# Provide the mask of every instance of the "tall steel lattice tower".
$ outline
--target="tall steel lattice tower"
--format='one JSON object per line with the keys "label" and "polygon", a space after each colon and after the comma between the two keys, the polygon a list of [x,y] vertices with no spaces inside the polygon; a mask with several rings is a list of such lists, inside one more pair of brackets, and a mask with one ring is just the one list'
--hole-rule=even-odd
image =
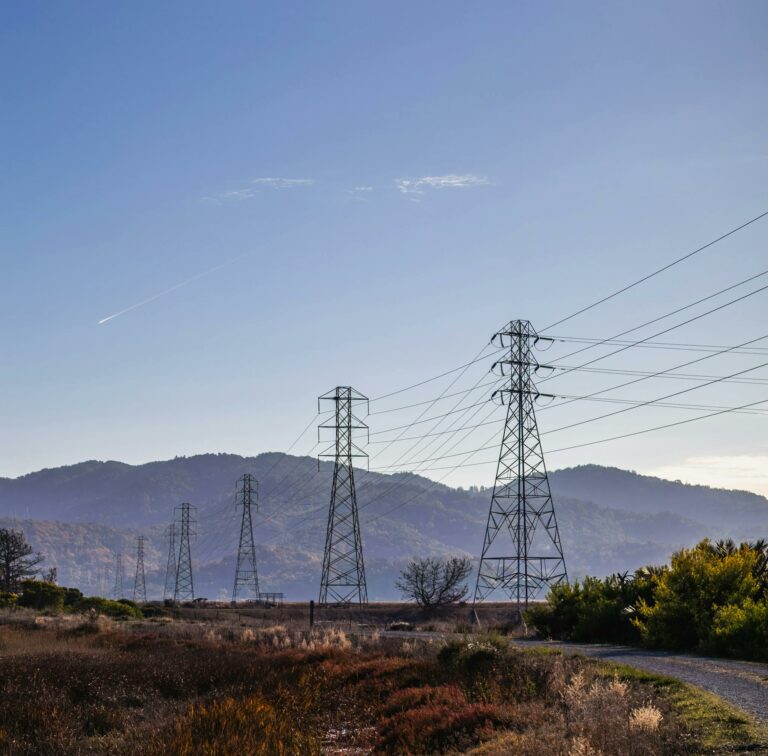
{"label": "tall steel lattice tower", "polygon": [[194,593],[190,540],[195,534],[194,528],[195,522],[191,511],[197,509],[188,503],[182,503],[176,510],[178,514],[179,546],[174,593],[174,600],[194,600]]}
{"label": "tall steel lattice tower", "polygon": [[252,521],[252,506],[258,507],[258,481],[250,474],[246,473],[238,480],[237,497],[237,503],[242,509],[241,527],[232,600],[236,601],[239,596],[251,591],[255,600],[259,600],[259,587],[255,546]]}
{"label": "tall steel lattice tower", "polygon": [[147,602],[145,573],[144,562],[144,547],[146,539],[143,535],[137,537],[136,569],[134,578],[133,599],[134,602],[143,603]]}
{"label": "tall steel lattice tower", "polygon": [[113,595],[116,600],[124,597],[124,577],[122,553],[117,553],[115,556],[115,577],[113,589]]}
{"label": "tall steel lattice tower", "polygon": [[335,443],[319,455],[319,459],[333,457],[335,461],[319,598],[321,607],[330,603],[347,604],[356,601],[361,604],[367,604],[368,600],[353,469],[353,459],[360,457],[367,459],[367,455],[359,449],[354,440],[355,433],[369,428],[353,414],[355,403],[368,402],[367,398],[350,387],[338,387],[318,398],[318,410],[323,402],[335,402],[335,418],[333,423],[319,425],[318,438],[324,428],[335,430]]}
{"label": "tall steel lattice tower", "polygon": [[[492,370],[508,379],[508,384],[494,392],[493,398],[508,406],[474,597],[475,602],[484,600],[497,588],[502,588],[521,610],[545,588],[568,579],[534,409],[535,398],[543,395],[538,393],[531,377],[540,366],[532,353],[532,344],[539,338],[529,321],[517,320],[509,323],[493,337],[492,344],[508,351],[504,357],[493,365]],[[511,550],[507,535],[511,535]]]}
{"label": "tall steel lattice tower", "polygon": [[177,577],[177,567],[176,534],[176,528],[175,523],[170,523],[166,531],[166,536],[168,540],[168,553],[165,577],[163,597],[164,601],[174,596]]}

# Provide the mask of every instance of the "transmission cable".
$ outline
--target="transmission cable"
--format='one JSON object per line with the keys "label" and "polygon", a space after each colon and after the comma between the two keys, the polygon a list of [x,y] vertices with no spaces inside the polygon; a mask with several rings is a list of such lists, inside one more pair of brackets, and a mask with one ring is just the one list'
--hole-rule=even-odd
{"label": "transmission cable", "polygon": [[[618,338],[632,332],[648,326],[665,319],[751,281],[758,277],[768,274],[767,270],[686,305],[608,338],[602,341],[580,348],[560,357],[560,360],[566,359],[582,352],[602,345],[607,341]],[[681,327],[746,299],[768,289],[768,284],[757,289],[740,296],[682,322],[647,337],[621,347],[607,354],[584,363],[578,367],[584,367],[607,358]],[[560,377],[569,371],[565,371],[554,377]]]}
{"label": "transmission cable", "polygon": [[636,431],[610,437],[572,445],[549,451],[548,454],[556,453],[573,449],[600,444],[631,437],[682,425],[728,413],[730,413],[768,403],[768,398],[757,401],[743,404],[736,407],[723,409],[703,415]]}
{"label": "transmission cable", "polygon": [[432,377],[402,388],[370,399],[369,402],[376,402],[381,400],[413,389],[434,381],[451,374],[460,370],[464,370],[474,364],[491,357],[498,353],[499,349],[495,350],[489,354],[482,356],[490,345],[486,344],[478,354],[473,359],[468,362]]}
{"label": "transmission cable", "polygon": [[604,297],[549,325],[544,330],[548,330],[576,317],[602,304],[660,274],[686,260],[696,255],[760,220],[768,215],[768,210],[698,248],[669,263]]}
{"label": "transmission cable", "polygon": [[[642,375],[642,376],[611,387],[590,393],[585,398],[591,398],[597,396],[654,378],[666,375],[666,374],[707,360],[742,348],[751,344],[768,338],[767,334],[746,341],[734,346],[724,348],[718,352],[708,354],[680,364],[661,370]],[[567,400],[542,408],[545,410],[553,409],[570,403],[574,400]]]}
{"label": "transmission cable", "polygon": [[[623,345],[628,344],[634,346],[652,349],[680,351],[689,351],[706,352],[715,351],[724,348],[723,345],[698,344],[674,342],[660,342],[650,341],[640,344],[632,340],[584,338],[570,337],[552,337],[555,341],[562,342],[606,344],[607,345]],[[738,352],[733,352],[734,354],[749,355],[761,355],[768,354],[768,349],[764,348],[745,350]]]}
{"label": "transmission cable", "polygon": [[[671,379],[691,381],[702,381],[719,377],[714,375],[677,373],[668,372],[661,374],[650,371],[602,368],[580,368],[576,366],[559,365],[555,364],[547,366],[556,370],[569,370],[581,372],[608,375],[660,377]],[[724,379],[724,383],[751,385],[764,385],[768,383],[768,378]],[[744,352],[733,349],[728,353],[744,354]],[[768,354],[768,351],[758,353],[762,355]]]}

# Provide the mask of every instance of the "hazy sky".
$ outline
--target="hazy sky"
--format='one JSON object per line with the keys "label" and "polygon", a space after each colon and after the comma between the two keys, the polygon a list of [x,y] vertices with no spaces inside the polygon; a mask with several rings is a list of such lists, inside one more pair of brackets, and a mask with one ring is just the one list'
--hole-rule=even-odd
{"label": "hazy sky", "polygon": [[[0,476],[94,458],[138,462],[209,451],[249,453],[286,449],[316,411],[316,396],[341,383],[374,398],[471,360],[501,324],[516,317],[541,328],[768,209],[768,5],[764,2],[457,3],[367,2],[185,3],[6,2],[0,10],[0,257]],[[730,414],[624,440],[564,451],[556,449],[703,414],[708,410],[645,407],[567,430],[560,427],[628,405],[579,401],[539,413],[550,468],[593,462],[768,493],[768,402],[754,414]],[[767,218],[647,283],[549,332],[561,336],[606,338],[768,269]],[[731,345],[768,334],[768,290],[658,338],[674,343]],[[746,374],[767,383],[717,384],[669,400],[710,408],[768,400],[768,368]],[[497,429],[484,425],[449,450],[399,440],[370,463],[374,467],[480,448]],[[655,372],[703,355],[697,352],[642,348],[599,361],[594,368]],[[541,384],[541,390],[581,396],[630,379],[612,374],[573,372]],[[372,432],[451,410],[460,397],[369,418]],[[766,353],[709,358],[687,372],[721,377],[768,361]],[[654,399],[697,384],[654,378],[604,396],[632,400]],[[768,283],[767,276],[631,335],[640,339]],[[456,374],[370,405],[377,410],[430,399],[445,389]],[[578,345],[558,343],[540,359],[573,366],[606,353],[605,347],[561,360]],[[490,483],[493,464],[460,468],[446,483]],[[447,392],[469,388],[489,365],[479,362]],[[308,452],[315,439],[310,431],[292,451]],[[406,439],[433,429],[422,422],[405,433]],[[472,461],[492,460],[496,453],[483,450]]]}

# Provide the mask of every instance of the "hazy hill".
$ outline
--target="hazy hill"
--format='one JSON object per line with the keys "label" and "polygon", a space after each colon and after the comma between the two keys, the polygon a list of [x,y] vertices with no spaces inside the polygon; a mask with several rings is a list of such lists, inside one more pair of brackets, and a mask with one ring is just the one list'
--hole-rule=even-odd
{"label": "hazy hill", "polygon": [[[87,462],[0,481],[0,526],[9,524],[14,516],[33,544],[59,568],[60,580],[94,592],[114,581],[110,571],[117,551],[125,553],[126,581],[131,582],[133,544],[138,533],[148,536],[147,569],[150,592],[161,593],[166,555],[163,532],[179,502],[188,501],[198,506],[197,540],[193,543],[198,594],[216,597],[231,589],[238,525],[233,496],[236,479],[247,470],[260,480],[260,512],[254,520],[263,590],[283,590],[293,598],[306,598],[316,594],[324,539],[332,466],[325,462],[318,473],[315,459],[271,453],[248,458],[227,454],[210,454],[133,466],[116,462]],[[617,469],[590,465],[553,472],[550,476],[570,575],[601,574],[666,560],[671,551],[706,536],[744,538],[768,534],[768,500],[752,493],[719,490],[665,481]],[[482,542],[491,491],[454,489],[411,474],[384,475],[358,471],[357,480],[370,598],[394,598],[394,580],[404,561],[413,555],[459,553],[477,556]]]}

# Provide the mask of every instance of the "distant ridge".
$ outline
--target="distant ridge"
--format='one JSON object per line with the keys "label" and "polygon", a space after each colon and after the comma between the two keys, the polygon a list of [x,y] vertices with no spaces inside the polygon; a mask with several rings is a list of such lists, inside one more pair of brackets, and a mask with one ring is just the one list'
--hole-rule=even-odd
{"label": "distant ridge", "polygon": [[[0,478],[0,526],[7,526],[15,516],[32,542],[59,569],[60,579],[94,591],[99,575],[109,568],[114,550],[123,550],[129,562],[136,534],[147,535],[148,590],[156,592],[165,549],[161,535],[177,504],[188,500],[198,507],[199,537],[193,548],[200,590],[212,598],[231,588],[236,528],[232,500],[235,480],[247,470],[260,480],[260,510],[254,525],[265,590],[284,590],[296,599],[314,596],[318,584],[330,482],[330,463],[324,463],[318,475],[315,459],[272,452],[248,458],[233,454],[205,454],[135,465],[114,461],[91,461],[38,471],[14,479]],[[671,551],[705,537],[742,539],[768,535],[768,499],[750,492],[715,489],[659,479],[615,468],[586,465],[551,472],[551,483],[570,575],[599,574],[666,560]],[[415,475],[360,474],[358,483],[362,532],[371,600],[395,598],[394,580],[404,561],[416,554],[465,553],[474,557],[480,549],[490,492],[452,488]],[[411,498],[415,499],[391,516],[372,518]]]}

